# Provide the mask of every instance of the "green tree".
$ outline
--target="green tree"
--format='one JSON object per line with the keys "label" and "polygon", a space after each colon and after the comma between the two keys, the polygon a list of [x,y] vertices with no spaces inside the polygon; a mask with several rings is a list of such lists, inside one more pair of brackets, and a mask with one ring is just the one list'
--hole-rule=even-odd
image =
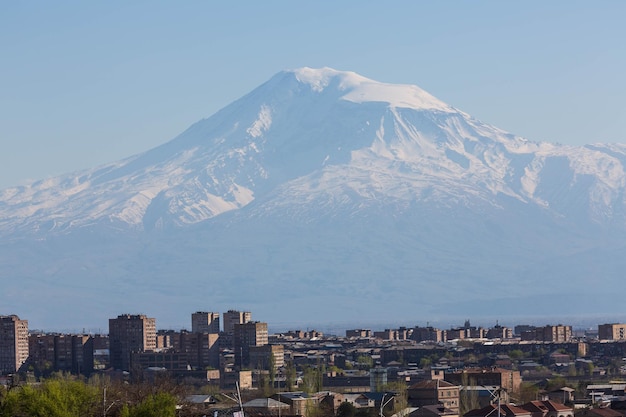
{"label": "green tree", "polygon": [[369,369],[373,367],[373,360],[371,356],[367,355],[359,355],[357,358],[357,362],[361,368],[365,369]]}
{"label": "green tree", "polygon": [[559,376],[555,376],[557,377],[550,378],[547,382],[545,389],[547,391],[553,391],[561,388],[567,385],[567,381],[563,377]]}
{"label": "green tree", "polygon": [[303,371],[302,382],[302,388],[304,392],[308,393],[312,393],[318,391],[317,386],[318,388],[318,383],[319,379],[318,374],[318,369],[310,366],[306,366]]}
{"label": "green tree", "polygon": [[354,417],[356,413],[356,407],[352,404],[348,402],[344,402],[339,405],[339,406],[337,410],[337,417]]}
{"label": "green tree", "polygon": [[121,417],[176,417],[176,399],[173,395],[163,392],[150,395],[137,405],[124,405],[121,411]]}
{"label": "green tree", "polygon": [[45,380],[41,385],[24,385],[8,391],[0,408],[0,416],[27,417],[67,417],[95,415],[100,399],[99,394],[95,388],[87,385],[83,382],[66,378]]}
{"label": "green tree", "polygon": [[474,378],[470,378],[468,374],[464,372],[461,378],[461,388],[459,392],[459,414],[463,415],[472,410],[476,409],[480,407],[478,399],[478,391],[471,388],[476,386],[476,381]]}
{"label": "green tree", "polygon": [[519,396],[519,403],[525,403],[531,401],[537,400],[538,397],[539,387],[534,384],[527,382],[522,382],[520,387]]}
{"label": "green tree", "polygon": [[[384,388],[385,391],[393,392],[393,407],[392,414],[402,416],[404,412],[408,406],[408,397],[407,386],[405,382],[400,380],[394,382],[388,383]],[[385,396],[385,401],[391,397]]]}
{"label": "green tree", "polygon": [[294,367],[292,362],[288,362],[285,367],[285,377],[286,389],[289,391],[293,391],[296,383],[296,376],[297,376],[295,367]]}

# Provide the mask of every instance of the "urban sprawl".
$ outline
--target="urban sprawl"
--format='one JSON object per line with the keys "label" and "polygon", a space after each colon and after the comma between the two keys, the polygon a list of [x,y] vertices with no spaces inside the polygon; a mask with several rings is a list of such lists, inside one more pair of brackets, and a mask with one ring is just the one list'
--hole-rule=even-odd
{"label": "urban sprawl", "polygon": [[[102,397],[95,406],[99,415],[141,415],[130,397],[134,386],[178,387],[171,395],[176,400],[176,416],[225,416],[384,417],[503,417],[626,417],[626,324],[602,324],[594,331],[574,332],[569,325],[475,327],[468,320],[461,326],[445,330],[432,327],[404,327],[383,330],[347,329],[344,335],[325,335],[314,330],[296,330],[269,335],[267,322],[253,321],[251,312],[229,310],[224,313],[196,312],[191,315],[191,330],[157,330],[155,319],[142,315],[123,314],[109,320],[108,334],[66,334],[28,331],[28,322],[15,315],[0,316],[0,416],[19,412],[31,416],[16,398],[29,390],[44,390],[49,380],[97,381]],[[115,392],[113,386],[126,387]]]}

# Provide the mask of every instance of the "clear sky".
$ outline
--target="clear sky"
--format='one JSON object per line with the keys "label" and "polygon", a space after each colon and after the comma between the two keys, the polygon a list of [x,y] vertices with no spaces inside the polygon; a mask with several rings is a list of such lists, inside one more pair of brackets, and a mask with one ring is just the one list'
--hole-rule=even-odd
{"label": "clear sky", "polygon": [[375,1],[155,1],[94,1],[0,1],[0,188],[115,161],[167,142],[199,119],[207,117],[284,69],[306,66],[350,70],[382,82],[416,84],[447,103],[489,123],[532,140],[578,145],[597,142],[626,142],[626,1],[617,1]]}

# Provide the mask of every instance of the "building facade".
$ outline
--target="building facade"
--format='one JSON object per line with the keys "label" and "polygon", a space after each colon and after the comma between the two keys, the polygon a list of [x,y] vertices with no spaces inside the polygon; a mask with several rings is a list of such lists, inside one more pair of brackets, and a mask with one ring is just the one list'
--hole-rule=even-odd
{"label": "building facade", "polygon": [[614,323],[610,324],[603,324],[598,326],[598,336],[599,340],[626,340],[626,324],[621,324]]}
{"label": "building facade", "polygon": [[232,337],[234,334],[234,328],[236,324],[243,324],[252,321],[251,312],[245,312],[233,310],[229,310],[223,314],[223,318],[224,322],[223,324],[224,328],[224,333]]}
{"label": "building facade", "polygon": [[435,405],[440,404],[456,413],[459,413],[459,386],[453,384],[446,381],[437,379],[438,380],[428,380],[419,382],[408,387],[407,392],[409,405],[415,407],[422,407],[428,405]]}
{"label": "building facade", "polygon": [[131,353],[151,351],[156,350],[156,319],[148,317],[144,315],[135,315],[123,314],[114,319],[109,319],[109,338],[110,360],[112,368],[130,371],[131,365]]}
{"label": "building facade", "polygon": [[192,314],[192,333],[207,333],[218,334],[220,331],[220,317],[219,313],[213,312],[196,312]]}
{"label": "building facade", "polygon": [[5,374],[14,373],[18,371],[28,358],[29,354],[28,321],[19,319],[18,315],[10,315],[8,316],[0,316],[0,374]]}
{"label": "building facade", "polygon": [[263,346],[268,344],[268,328],[267,323],[261,322],[248,322],[241,324],[235,324],[234,329],[233,341],[234,343],[235,366],[240,367],[238,368],[251,366],[250,357],[250,347],[259,346]]}

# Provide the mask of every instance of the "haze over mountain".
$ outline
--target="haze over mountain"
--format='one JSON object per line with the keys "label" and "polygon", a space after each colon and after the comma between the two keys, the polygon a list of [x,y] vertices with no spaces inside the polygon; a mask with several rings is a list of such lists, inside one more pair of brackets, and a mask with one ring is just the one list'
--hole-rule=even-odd
{"label": "haze over mountain", "polygon": [[389,322],[416,324],[458,317],[531,317],[622,315],[620,292],[626,242],[625,144],[599,144],[580,147],[532,142],[477,120],[415,86],[379,83],[351,72],[304,68],[278,73],[266,83],[163,145],[112,164],[0,191],[0,271],[4,287],[0,314],[18,314],[36,327],[105,327],[107,318],[120,314],[141,312],[157,318],[157,325],[188,325],[190,313],[197,310],[222,311],[233,307],[253,311],[253,318],[290,327],[326,322],[358,323]]}

